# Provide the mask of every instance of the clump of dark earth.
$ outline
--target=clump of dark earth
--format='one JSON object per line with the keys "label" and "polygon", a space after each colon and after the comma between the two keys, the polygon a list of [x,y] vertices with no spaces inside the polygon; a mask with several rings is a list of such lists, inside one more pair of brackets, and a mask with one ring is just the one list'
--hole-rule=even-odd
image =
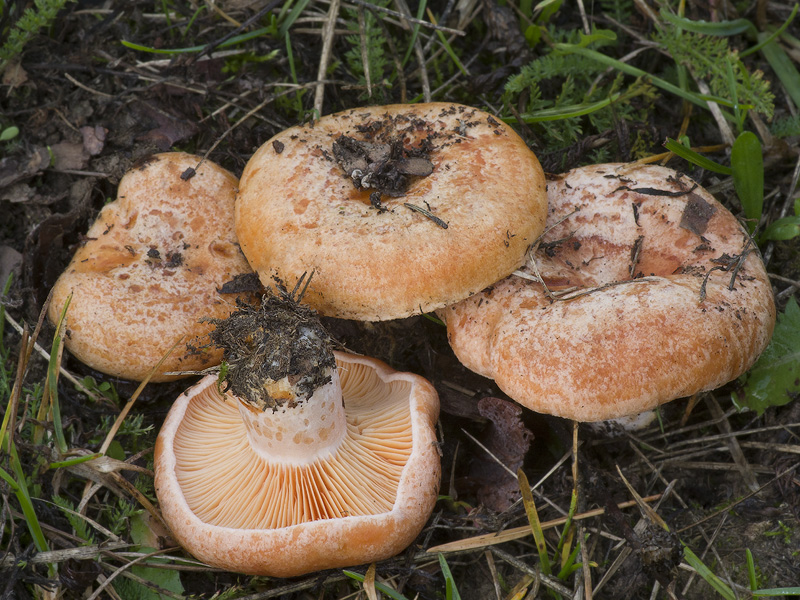
{"label": "clump of dark earth", "polygon": [[373,189],[379,194],[370,200],[375,208],[380,208],[380,196],[384,194],[391,197],[399,197],[404,195],[414,178],[430,175],[433,170],[433,164],[428,157],[418,150],[413,152],[407,149],[400,138],[385,143],[381,142],[377,143],[358,140],[350,136],[340,135],[332,146],[334,157],[358,190]]}
{"label": "clump of dark earth", "polygon": [[310,397],[317,389],[330,381],[330,371],[335,368],[332,338],[322,325],[316,312],[299,302],[292,293],[279,286],[277,292],[268,290],[257,308],[241,302],[237,309],[226,319],[213,319],[216,329],[210,334],[212,342],[223,349],[224,360],[227,366],[226,387],[235,395],[264,410],[281,406],[286,400],[271,397],[264,384],[288,378],[298,396],[293,402]]}

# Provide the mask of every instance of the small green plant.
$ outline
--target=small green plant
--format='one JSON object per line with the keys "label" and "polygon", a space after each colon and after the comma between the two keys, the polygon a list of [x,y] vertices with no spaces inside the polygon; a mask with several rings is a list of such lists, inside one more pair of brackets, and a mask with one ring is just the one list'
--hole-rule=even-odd
{"label": "small green plant", "polygon": [[89,544],[94,543],[95,539],[92,531],[88,525],[85,519],[75,512],[75,505],[67,499],[57,495],[52,498],[53,502],[57,505],[69,522],[77,536]]}
{"label": "small green plant", "polygon": [[[505,86],[503,100],[506,107],[513,107],[517,114],[505,114],[504,120],[513,123],[517,118],[536,128],[544,140],[548,150],[554,151],[574,144],[590,132],[599,132],[613,129],[617,121],[643,121],[656,91],[640,78],[626,86],[621,74],[598,86],[597,79],[606,68],[600,63],[580,54],[557,51],[538,57],[520,69],[519,73],[509,78]],[[602,47],[616,42],[616,37],[612,32],[596,31],[589,37],[574,31],[566,32],[549,26],[547,36],[559,46],[591,46]],[[631,100],[639,96],[643,100],[636,106]]]}
{"label": "small green plant", "polygon": [[[387,88],[382,83],[387,76],[387,69],[389,62],[385,48],[387,41],[379,24],[378,18],[373,12],[361,9],[344,9],[347,16],[348,30],[352,33],[344,38],[350,47],[344,55],[346,65],[359,81],[359,85],[366,88],[361,97],[377,102],[385,100]],[[386,1],[377,4],[384,6]]]}
{"label": "small green plant", "polygon": [[800,390],[800,308],[794,298],[790,298],[783,313],[779,314],[772,339],[767,347],[753,366],[740,380],[743,385],[743,395],[733,395],[734,402],[738,408],[754,410],[760,416],[768,407],[785,405],[792,401]]}
{"label": "small green plant", "polygon": [[[33,7],[27,8],[16,22],[6,31],[0,31],[0,39],[3,43],[0,47],[0,73],[4,70],[10,61],[22,53],[26,44],[38,34],[40,30],[51,25],[54,21],[58,13],[70,0],[35,0]],[[10,10],[11,3],[3,2],[0,7],[6,10]]]}
{"label": "small green plant", "polygon": [[783,522],[779,520],[777,529],[763,533],[766,537],[781,537],[784,544],[788,545],[792,543],[792,528]]}
{"label": "small green plant", "polygon": [[[119,396],[115,388],[111,382],[104,381],[99,384],[93,376],[87,376],[80,381],[80,382],[86,390],[95,394],[100,397],[104,398],[112,403],[116,408],[119,404]],[[79,389],[76,387],[77,391],[83,391]]]}
{"label": "small green plant", "polygon": [[12,140],[19,135],[19,131],[18,127],[14,126],[4,127],[0,132],[0,142],[7,142]]}
{"label": "small green plant", "polygon": [[727,37],[714,36],[691,32],[666,21],[654,36],[654,40],[667,51],[678,65],[685,66],[696,79],[706,80],[713,95],[726,100],[734,107],[736,124],[739,131],[743,128],[749,107],[769,120],[774,112],[774,96],[770,90],[770,82],[764,79],[761,71],[750,72],[741,60],[737,51],[730,48]]}

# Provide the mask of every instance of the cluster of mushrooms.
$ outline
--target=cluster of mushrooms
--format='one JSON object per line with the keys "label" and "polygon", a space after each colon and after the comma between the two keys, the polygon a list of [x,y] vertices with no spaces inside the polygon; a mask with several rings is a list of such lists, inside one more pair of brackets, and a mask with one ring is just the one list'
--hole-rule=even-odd
{"label": "cluster of mushrooms", "polygon": [[[49,315],[54,322],[71,294],[66,347],[94,369],[119,377],[141,381],[177,340],[182,340],[152,379],[164,381],[226,362],[227,380],[211,373],[176,399],[158,437],[155,453],[156,489],[165,522],[185,549],[210,565],[244,573],[286,576],[388,558],[410,545],[428,520],[437,496],[441,472],[434,428],[439,411],[436,389],[420,376],[395,371],[378,360],[337,351],[316,315],[368,321],[396,319],[434,310],[446,323],[449,342],[463,365],[491,379],[515,401],[536,411],[581,421],[599,421],[635,415],[673,399],[717,387],[746,372],[767,344],[776,318],[773,297],[763,264],[745,229],[729,211],[689,178],[663,167],[617,164],[584,167],[546,179],[537,158],[512,129],[485,112],[461,105],[437,103],[353,109],[286,130],[264,144],[248,162],[240,180],[211,162],[181,153],[158,154],[133,168],[120,183],[117,201],[106,205],[54,289]],[[262,297],[246,282],[255,272],[265,292]],[[303,282],[303,293],[288,293],[283,285]]]}

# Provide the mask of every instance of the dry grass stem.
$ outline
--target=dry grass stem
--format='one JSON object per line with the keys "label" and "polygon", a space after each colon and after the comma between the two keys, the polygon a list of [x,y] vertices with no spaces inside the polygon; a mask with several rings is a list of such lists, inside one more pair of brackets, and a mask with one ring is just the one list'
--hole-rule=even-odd
{"label": "dry grass stem", "polygon": [[[427,553],[446,552],[454,552],[478,549],[528,537],[532,534],[530,526],[526,525],[494,533],[486,534],[435,546],[428,549]],[[598,516],[605,514],[605,509],[599,508],[580,513],[575,515],[571,520],[578,521]],[[562,517],[557,519],[541,522],[542,531],[563,525],[568,522],[568,517]],[[618,508],[623,509],[632,507],[637,505],[637,501],[633,500],[617,504]],[[654,494],[641,499],[645,502],[654,502],[661,498],[663,494]]]}
{"label": "dry grass stem", "polygon": [[335,24],[339,12],[340,0],[331,0],[328,12],[328,16],[322,31],[323,44],[321,52],[317,74],[317,81],[315,90],[314,107],[315,114],[319,117],[323,114],[324,94],[324,88],[327,71],[331,56],[335,31]]}

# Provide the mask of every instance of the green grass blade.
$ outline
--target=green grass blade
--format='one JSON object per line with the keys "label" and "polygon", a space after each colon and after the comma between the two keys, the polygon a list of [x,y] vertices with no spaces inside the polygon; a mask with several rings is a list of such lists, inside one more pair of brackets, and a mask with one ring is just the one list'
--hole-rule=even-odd
{"label": "green grass blade", "polygon": [[733,144],[731,156],[731,164],[733,171],[734,186],[741,202],[746,216],[749,220],[748,228],[751,233],[755,230],[761,218],[763,208],[764,190],[764,179],[763,156],[761,145],[756,135],[748,130],[739,135]]}
{"label": "green grass blade", "polygon": [[693,567],[698,574],[721,596],[727,600],[736,600],[736,596],[731,588],[711,571],[693,551],[688,546],[684,546],[684,558],[689,565]]}
{"label": "green grass blade", "polygon": [[183,41],[190,30],[195,21],[205,9],[207,6],[203,5],[197,8],[197,9],[190,18],[187,24],[181,37],[181,41]]}
{"label": "green grass blade", "polygon": [[[9,446],[10,464],[16,477],[16,481],[7,472],[0,468],[0,477],[8,483],[13,490],[20,504],[26,523],[35,545],[38,551],[42,552],[50,550],[48,544],[33,506],[19,458],[13,441],[9,441]],[[49,565],[50,574],[55,574],[55,569],[53,565]]]}
{"label": "green grass blade", "polygon": [[443,554],[439,552],[438,557],[440,565],[446,584],[446,589],[445,596],[446,600],[461,600],[461,598],[451,571]]}
{"label": "green grass blade", "polygon": [[668,137],[663,146],[678,156],[698,166],[707,170],[725,175],[731,176],[734,172],[731,168],[716,162],[688,148],[676,140]]}
{"label": "green grass blade", "polygon": [[[723,105],[728,101],[717,97],[703,97],[674,85],[665,80],[618,60],[591,49],[582,47],[578,44],[556,43],[553,48],[562,52],[579,54],[611,67],[626,74],[641,78],[646,81],[661,89],[708,110],[708,100]],[[732,117],[729,113],[722,111],[726,119],[733,121]]]}
{"label": "green grass blade", "polygon": [[81,456],[66,460],[62,461],[58,461],[49,463],[49,468],[53,469],[57,468],[68,467],[72,466],[93,460],[102,457],[103,455],[99,453],[95,453],[89,455]]}
{"label": "green grass blade", "polygon": [[[408,600],[406,597],[395,590],[381,583],[376,581],[375,586],[376,589],[393,600]],[[348,577],[359,582],[363,582],[365,578],[364,575],[348,570],[343,570],[342,573]]]}
{"label": "green grass blade", "polygon": [[663,19],[686,31],[707,35],[722,36],[734,36],[749,31],[755,34],[757,30],[753,24],[748,20],[743,18],[727,21],[715,22],[709,22],[702,20],[695,21],[687,18],[675,15],[666,10],[662,9],[659,14]]}
{"label": "green grass blade", "polygon": [[800,595],[800,587],[788,587],[784,588],[773,588],[769,589],[753,590],[752,595],[757,597],[766,596],[775,597]]}
{"label": "green grass blade", "polygon": [[757,587],[757,579],[754,560],[752,553],[749,548],[746,551],[746,560],[750,589],[754,591]]}
{"label": "green grass blade", "polygon": [[[540,110],[533,114],[527,114],[521,115],[521,120],[528,124],[542,122],[553,121],[572,118],[589,114],[606,107],[617,100],[622,95],[618,93],[600,101],[592,103],[582,103],[580,104]],[[507,122],[515,122],[516,118],[504,118],[503,120]]]}
{"label": "green grass blade", "polygon": [[279,38],[283,38],[288,32],[288,31],[309,3],[310,0],[302,0],[294,6],[289,14],[280,26],[278,34]]}
{"label": "green grass blade", "polygon": [[542,529],[541,524],[527,477],[521,469],[518,469],[517,473],[519,485],[525,509],[532,531],[540,560],[542,571],[545,575],[552,575],[552,570]]}
{"label": "green grass blade", "polygon": [[[459,70],[460,70],[463,75],[469,76],[469,74],[452,48],[443,32],[437,28],[436,33],[446,52]],[[437,22],[432,12],[427,8],[428,15],[431,22],[436,26]]]}
{"label": "green grass blade", "polygon": [[57,384],[58,380],[60,356],[63,345],[63,331],[65,318],[72,298],[71,294],[67,299],[60,315],[56,328],[56,334],[53,340],[47,372],[47,378],[50,404],[53,417],[53,425],[56,442],[58,449],[63,454],[67,451],[68,447],[64,435],[62,422],[61,418]]}
{"label": "green grass blade", "polygon": [[[287,32],[284,37],[287,55],[287,59],[289,64],[291,77],[294,84],[298,85],[298,81],[292,46],[291,43],[289,34]],[[303,105],[302,101],[305,91],[304,89],[298,89],[294,96],[294,103],[298,118],[302,118],[303,112]]]}
{"label": "green grass blade", "polygon": [[[760,49],[763,56],[764,56],[794,102],[796,106],[800,106],[800,74],[790,58],[783,49],[774,42],[769,42]],[[759,39],[765,39],[768,34],[760,33]]]}
{"label": "green grass blade", "polygon": [[[121,39],[120,43],[124,46],[130,49],[149,53],[166,55],[190,53],[202,52],[208,45],[203,45],[180,48],[166,49],[158,49],[138,44]],[[222,49],[268,34],[272,29],[265,27],[242,34],[233,37],[218,45],[216,49]]]}
{"label": "green grass blade", "polygon": [[[401,63],[403,67],[405,67],[413,51],[421,26],[419,22],[418,22],[413,25],[411,38],[405,55]],[[416,16],[417,21],[422,21],[427,5],[427,0],[421,0]]]}
{"label": "green grass blade", "polygon": [[666,10],[662,9],[659,14],[663,19],[686,31],[707,35],[722,36],[726,37],[740,34],[749,31],[755,34],[757,30],[753,24],[748,20],[743,18],[727,21],[715,22],[709,22],[702,20],[695,21],[687,18],[675,15]]}
{"label": "green grass blade", "polygon": [[[0,356],[4,358],[7,356],[7,351],[3,343],[5,339],[4,335],[5,327],[5,304],[0,301]],[[13,280],[13,272],[8,277],[2,290],[2,295],[5,299],[9,293]]]}
{"label": "green grass blade", "polygon": [[773,43],[773,41],[783,34],[798,13],[798,5],[795,6],[792,12],[785,22],[776,30],[769,35],[759,34],[758,35],[759,42],[754,46],[745,50],[740,53],[740,58],[746,57],[748,55],[761,50],[765,46]]}

